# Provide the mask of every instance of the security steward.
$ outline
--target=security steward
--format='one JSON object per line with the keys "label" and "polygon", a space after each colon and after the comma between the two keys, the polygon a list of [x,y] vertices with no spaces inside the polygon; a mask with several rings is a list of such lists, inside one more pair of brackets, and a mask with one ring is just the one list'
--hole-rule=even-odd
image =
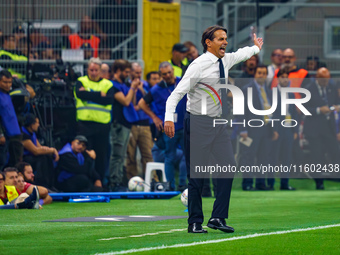
{"label": "security steward", "polygon": [[[6,35],[2,37],[2,50],[0,50],[0,61],[3,60],[7,62],[0,63],[2,67],[7,69],[12,75],[16,75],[19,79],[25,79],[27,57],[17,50],[15,36],[13,35]],[[21,61],[20,63],[18,62]]]}
{"label": "security steward", "polygon": [[79,78],[76,83],[74,94],[76,103],[77,135],[82,135],[88,138],[88,148],[93,149],[96,153],[95,168],[101,177],[101,181],[103,181],[108,164],[108,156],[107,156],[109,145],[109,135],[111,120],[112,98],[106,97],[106,95],[112,87],[111,81],[101,78],[100,68],[102,63],[99,58],[91,58],[88,63],[87,75]]}

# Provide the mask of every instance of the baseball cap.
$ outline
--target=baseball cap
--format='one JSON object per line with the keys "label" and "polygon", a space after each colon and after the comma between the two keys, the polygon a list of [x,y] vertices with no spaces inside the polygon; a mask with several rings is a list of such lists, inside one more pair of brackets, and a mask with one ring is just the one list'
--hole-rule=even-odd
{"label": "baseball cap", "polygon": [[86,137],[82,135],[78,135],[73,139],[76,140],[80,140],[78,141],[83,142],[87,145],[88,143],[88,141]]}
{"label": "baseball cap", "polygon": [[177,51],[183,53],[187,52],[189,50],[185,45],[180,43],[176,43],[175,45],[174,43],[174,47],[173,45],[172,51]]}

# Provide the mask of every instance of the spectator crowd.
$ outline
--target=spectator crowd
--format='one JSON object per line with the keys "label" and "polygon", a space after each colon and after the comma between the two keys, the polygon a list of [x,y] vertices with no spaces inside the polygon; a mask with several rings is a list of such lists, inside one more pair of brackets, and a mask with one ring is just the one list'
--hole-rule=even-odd
{"label": "spectator crowd", "polygon": [[[184,142],[183,122],[187,101],[185,96],[176,107],[175,136],[171,139],[164,134],[163,130],[166,101],[185,73],[187,68],[199,55],[197,48],[192,42],[178,43],[173,45],[170,59],[164,59],[157,70],[147,73],[143,80],[143,67],[137,62],[132,63],[125,59],[116,59],[111,66],[104,61],[112,59],[110,48],[105,42],[107,36],[89,16],[83,16],[78,33],[73,33],[67,24],[62,27],[56,45],[52,45],[48,38],[35,29],[28,39],[20,26],[13,29],[13,34],[1,36],[0,60],[6,60],[1,64],[0,79],[0,170],[2,170],[0,182],[6,181],[4,188],[15,185],[18,195],[25,192],[30,195],[36,186],[43,205],[53,202],[48,192],[127,191],[127,180],[137,175],[144,177],[147,162],[164,162],[166,178],[170,185],[170,189],[182,191],[187,188],[185,159],[183,154]],[[289,165],[293,163],[339,164],[340,120],[340,87],[331,76],[329,71],[314,55],[306,59],[306,69],[297,67],[295,50],[278,48],[272,51],[270,66],[263,65],[256,54],[245,62],[240,75],[228,81],[242,90],[246,96],[245,103],[251,99],[255,110],[269,110],[272,106],[273,88],[277,88],[278,107],[274,113],[263,116],[254,116],[245,104],[245,115],[241,116],[233,115],[233,95],[228,92],[228,119],[240,122],[255,119],[263,121],[264,125],[256,128],[249,125],[230,126],[229,129],[234,148],[235,156],[239,165]],[[83,49],[87,61],[85,74],[77,79],[73,87],[77,124],[76,136],[61,148],[55,148],[41,144],[38,131],[41,119],[33,110],[29,110],[20,117],[11,96],[15,84],[20,78],[24,80],[21,91],[25,92],[27,102],[35,96],[35,91],[25,82],[26,68],[20,61],[37,58],[42,59],[56,59],[61,57],[60,49]],[[275,177],[280,178],[280,190],[295,190],[289,183],[289,174],[282,172],[280,176],[262,175],[244,176],[242,186],[244,191],[261,190],[274,190]],[[310,91],[311,99],[304,105],[312,115],[306,116],[292,104],[286,108],[285,115],[281,115],[281,90],[288,87],[295,88],[304,88]],[[277,119],[291,123],[296,122],[293,128],[285,128],[280,125],[274,127],[268,123],[268,119]],[[205,184],[202,196],[211,197],[210,179]],[[317,189],[324,189],[323,180],[320,176],[313,176],[315,180]],[[288,93],[288,99],[301,99],[301,93]],[[156,172],[151,176],[156,182],[160,182],[160,175]],[[6,191],[2,191],[0,197],[3,202]],[[307,156],[302,151],[307,148],[309,152]],[[51,71],[53,67],[48,65],[47,72]],[[252,95],[246,92],[252,87]],[[140,154],[141,162],[136,162]]]}

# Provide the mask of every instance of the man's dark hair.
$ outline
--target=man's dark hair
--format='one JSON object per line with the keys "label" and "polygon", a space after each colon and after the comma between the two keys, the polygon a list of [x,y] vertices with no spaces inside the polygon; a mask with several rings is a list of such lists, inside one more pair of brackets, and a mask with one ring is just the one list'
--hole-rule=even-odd
{"label": "man's dark hair", "polygon": [[128,68],[130,68],[131,70],[132,67],[130,62],[126,60],[122,59],[118,59],[117,61],[116,59],[112,65],[112,69],[111,67],[113,73],[116,73],[118,70],[123,71]]}
{"label": "man's dark hair", "polygon": [[279,70],[277,74],[277,77],[279,77],[283,75],[284,74],[285,74],[289,75],[290,71],[290,68],[286,65],[282,65]]}
{"label": "man's dark hair", "polygon": [[268,72],[267,65],[265,65],[261,63],[259,63],[255,68],[255,74],[258,68],[265,68],[268,75]]}
{"label": "man's dark hair", "polygon": [[20,173],[24,174],[24,170],[26,166],[31,166],[29,163],[25,162],[18,162],[15,166],[15,167]]}
{"label": "man's dark hair", "polygon": [[192,42],[191,41],[187,41],[182,44],[189,49],[189,48],[193,46],[194,47],[197,49],[196,45]]}
{"label": "man's dark hair", "polygon": [[[256,61],[256,65],[258,65],[260,61],[259,56],[260,55],[256,54],[250,57],[255,57]],[[246,67],[246,65],[247,61],[251,58],[247,59],[247,60],[243,62],[243,66]]]}
{"label": "man's dark hair", "polygon": [[223,27],[218,25],[214,25],[214,26],[209,27],[203,32],[202,37],[201,43],[204,49],[203,50],[204,54],[207,50],[207,45],[205,41],[208,39],[212,41],[214,38],[214,33],[218,30],[222,30],[226,32],[227,34],[227,29]]}
{"label": "man's dark hair", "polygon": [[3,181],[5,181],[6,177],[4,173],[1,171],[0,172],[0,173],[3,177]]}
{"label": "man's dark hair", "polygon": [[12,74],[7,70],[6,69],[2,69],[0,72],[0,79],[1,81],[3,77],[10,78],[12,78]]}
{"label": "man's dark hair", "polygon": [[146,76],[146,79],[149,80],[150,80],[151,76],[151,75],[156,74],[160,76],[159,72],[155,71],[153,71],[149,72]]}
{"label": "man's dark hair", "polygon": [[14,167],[8,167],[3,170],[4,175],[4,179],[6,175],[8,172],[14,172],[18,173],[18,170]]}
{"label": "man's dark hair", "polygon": [[27,115],[25,117],[24,123],[24,127],[26,127],[26,128],[32,125],[33,124],[37,123],[36,122],[37,117],[32,113],[27,113]]}
{"label": "man's dark hair", "polygon": [[317,61],[319,61],[319,57],[315,56],[308,56],[307,59],[307,61],[312,60],[319,62]]}

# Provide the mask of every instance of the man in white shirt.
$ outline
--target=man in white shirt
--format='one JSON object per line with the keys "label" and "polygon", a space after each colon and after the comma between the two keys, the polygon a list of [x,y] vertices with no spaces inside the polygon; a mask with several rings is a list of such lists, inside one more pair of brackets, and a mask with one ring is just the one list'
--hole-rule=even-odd
{"label": "man in white shirt", "polygon": [[271,54],[271,60],[272,64],[267,67],[268,71],[267,80],[267,85],[270,86],[271,86],[272,79],[274,78],[275,72],[276,69],[280,68],[281,65],[283,61],[283,52],[281,49],[277,48],[278,49],[274,49]]}
{"label": "man in white shirt", "polygon": [[[206,29],[202,36],[202,44],[204,49],[204,53],[192,62],[182,79],[170,96],[167,101],[164,128],[165,132],[170,138],[174,137],[175,130],[174,125],[174,115],[177,104],[185,94],[188,94],[187,99],[187,113],[184,120],[184,136],[185,151],[188,179],[188,209],[189,213],[188,224],[188,233],[208,233],[202,227],[203,219],[202,202],[201,195],[204,179],[201,177],[211,177],[201,173],[197,174],[197,166],[204,165],[234,166],[236,165],[229,136],[227,130],[227,125],[219,125],[213,126],[214,119],[219,119],[222,113],[222,102],[215,89],[220,88],[220,78],[228,79],[228,71],[233,65],[246,60],[260,51],[263,44],[262,38],[257,38],[254,33],[254,47],[245,47],[234,53],[226,53],[227,39],[227,29],[223,27],[215,25]],[[218,229],[224,232],[230,233],[235,231],[232,227],[226,225],[225,221],[228,217],[229,202],[233,178],[225,178],[233,175],[229,174],[217,179],[216,198],[213,209],[212,215],[207,226],[214,229]],[[208,96],[202,100],[202,96],[205,89]],[[214,162],[209,162],[209,156],[214,156]],[[204,85],[201,83],[206,83],[207,79],[214,81]],[[206,105],[201,103],[206,100]],[[198,176],[198,178],[193,177],[193,175]]]}

